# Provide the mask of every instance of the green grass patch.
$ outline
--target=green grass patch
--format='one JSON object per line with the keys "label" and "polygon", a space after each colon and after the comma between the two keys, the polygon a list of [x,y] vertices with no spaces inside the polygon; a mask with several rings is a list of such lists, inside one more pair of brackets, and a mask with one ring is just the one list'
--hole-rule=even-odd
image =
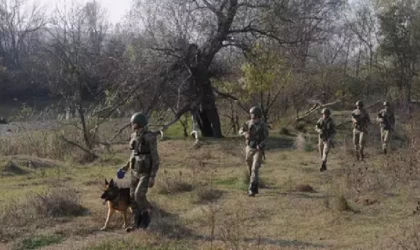
{"label": "green grass patch", "polygon": [[[184,138],[184,128],[181,122],[179,120],[178,122],[169,127],[165,132],[165,137],[167,136],[177,138]],[[182,117],[182,122],[186,123],[187,125],[187,133],[190,133],[192,128],[192,123],[191,118],[188,118],[187,121],[183,118]]]}
{"label": "green grass patch", "polygon": [[36,236],[29,238],[24,239],[15,245],[14,249],[17,250],[21,250],[38,249],[47,246],[60,243],[65,240],[65,236],[60,234],[55,234],[53,235],[42,235]]}
{"label": "green grass patch", "polygon": [[248,184],[245,183],[242,177],[228,177],[230,178],[222,179],[216,179],[214,182],[215,185],[218,185],[229,189],[242,190],[247,190],[248,188]]}

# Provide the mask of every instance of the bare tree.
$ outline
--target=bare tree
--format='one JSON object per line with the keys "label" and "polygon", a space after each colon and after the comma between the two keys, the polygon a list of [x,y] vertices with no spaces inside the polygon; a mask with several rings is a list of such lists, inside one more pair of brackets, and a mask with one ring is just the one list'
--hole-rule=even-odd
{"label": "bare tree", "polygon": [[[178,107],[175,120],[180,118],[184,112],[192,112],[204,136],[222,137],[219,115],[216,105],[215,91],[211,81],[210,69],[217,54],[226,48],[236,48],[237,52],[249,49],[256,40],[262,39],[275,41],[279,44],[284,45],[301,44],[315,38],[310,31],[319,27],[315,21],[318,17],[305,17],[316,23],[304,31],[305,35],[295,36],[284,36],[283,31],[296,29],[297,20],[293,18],[303,18],[303,14],[298,17],[293,16],[298,9],[294,6],[295,2],[266,0],[262,1],[250,0],[228,0],[218,1],[214,0],[176,1],[160,1],[140,0],[136,1],[134,17],[137,13],[137,20],[141,21],[143,29],[143,35],[150,41],[150,46],[162,56],[171,60],[178,66],[172,69],[177,71],[178,79],[172,79],[171,86],[177,86],[183,104]],[[323,18],[332,5],[341,1],[324,1],[318,18],[324,20]]]}
{"label": "bare tree", "polygon": [[94,1],[81,6],[75,3],[69,6],[63,4],[57,7],[53,21],[53,26],[49,28],[48,32],[49,36],[46,40],[44,48],[45,56],[43,61],[45,73],[49,79],[49,83],[52,93],[57,94],[65,100],[66,106],[75,111],[79,117],[84,146],[78,144],[64,137],[62,138],[69,143],[80,148],[95,158],[96,156],[92,150],[97,143],[96,139],[96,135],[99,124],[97,120],[93,125],[89,126],[88,119],[88,107],[85,106],[84,101],[89,100],[93,101],[97,107],[103,100],[103,92],[100,87],[104,85],[112,71],[103,71],[106,67],[109,69],[109,60],[104,56],[102,52],[106,34],[107,25],[103,12],[98,2]]}

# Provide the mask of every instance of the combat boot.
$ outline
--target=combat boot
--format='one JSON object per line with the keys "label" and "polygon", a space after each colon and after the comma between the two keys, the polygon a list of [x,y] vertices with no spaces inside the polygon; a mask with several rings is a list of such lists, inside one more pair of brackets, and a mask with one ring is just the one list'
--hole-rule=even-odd
{"label": "combat boot", "polygon": [[385,147],[383,150],[384,155],[387,155],[387,149]]}
{"label": "combat boot", "polygon": [[322,161],[322,165],[320,169],[320,172],[326,171],[327,170],[326,161]]}
{"label": "combat boot", "polygon": [[137,208],[133,210],[134,218],[134,225],[133,225],[130,227],[126,228],[126,232],[132,232],[140,228],[143,223],[143,219],[142,214],[139,209],[137,209]]}
{"label": "combat boot", "polygon": [[149,225],[151,221],[151,217],[150,216],[149,211],[145,210],[147,211],[144,211],[141,215],[141,223],[139,224],[139,228],[146,229]]}
{"label": "combat boot", "polygon": [[258,191],[258,187],[256,183],[254,181],[252,184],[251,182],[248,192],[248,196],[253,196],[251,197],[255,196]]}

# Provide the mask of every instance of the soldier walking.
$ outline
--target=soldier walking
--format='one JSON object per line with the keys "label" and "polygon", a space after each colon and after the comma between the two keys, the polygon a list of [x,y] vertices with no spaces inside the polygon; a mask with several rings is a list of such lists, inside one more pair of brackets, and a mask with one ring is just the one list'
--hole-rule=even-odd
{"label": "soldier walking", "polygon": [[383,152],[386,156],[387,152],[387,148],[389,143],[391,131],[393,131],[393,130],[395,123],[395,117],[393,112],[391,109],[390,104],[387,100],[383,103],[384,109],[380,110],[377,116],[377,120],[380,124],[381,139]]}
{"label": "soldier walking", "polygon": [[266,140],[268,139],[269,133],[267,124],[261,119],[262,113],[261,108],[255,106],[250,109],[250,120],[244,123],[242,127],[239,132],[239,134],[244,136],[246,141],[246,161],[250,177],[250,183],[248,193],[249,196],[255,196],[258,192],[259,169],[261,165],[265,147]]}
{"label": "soldier walking", "polygon": [[370,117],[367,111],[365,110],[363,102],[359,100],[359,101],[356,102],[356,109],[352,112],[353,132],[353,142],[356,153],[356,156],[357,160],[364,160],[364,148],[366,143],[367,129],[368,124],[371,122]]}
{"label": "soldier walking", "polygon": [[131,119],[131,125],[134,132],[131,136],[130,145],[132,152],[131,156],[127,164],[120,169],[117,174],[118,178],[123,178],[124,175],[130,168],[131,172],[131,176],[130,195],[131,201],[130,205],[135,216],[134,225],[126,229],[129,232],[140,228],[142,229],[146,229],[150,223],[150,219],[151,207],[146,197],[148,189],[154,187],[155,179],[160,163],[157,147],[157,139],[153,132],[148,130],[148,121],[145,115],[139,112],[134,114]]}
{"label": "soldier walking", "polygon": [[332,118],[331,117],[331,113],[330,109],[326,108],[324,108],[321,113],[322,113],[323,117],[320,118],[316,124],[315,129],[316,131],[319,135],[319,141],[318,145],[321,158],[322,162],[320,170],[322,172],[327,170],[327,162],[328,154],[332,144],[332,140],[336,132],[335,124]]}

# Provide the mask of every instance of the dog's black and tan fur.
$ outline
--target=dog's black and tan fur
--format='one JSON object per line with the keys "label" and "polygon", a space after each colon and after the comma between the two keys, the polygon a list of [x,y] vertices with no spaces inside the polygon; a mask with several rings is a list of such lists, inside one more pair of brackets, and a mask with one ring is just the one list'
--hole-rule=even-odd
{"label": "dog's black and tan fur", "polygon": [[124,221],[123,228],[126,228],[128,224],[128,209],[132,213],[130,206],[130,188],[118,188],[112,178],[109,183],[105,178],[105,189],[100,199],[104,199],[108,206],[108,211],[105,223],[105,225],[100,229],[103,230],[107,229],[111,217],[115,211],[123,214]]}

